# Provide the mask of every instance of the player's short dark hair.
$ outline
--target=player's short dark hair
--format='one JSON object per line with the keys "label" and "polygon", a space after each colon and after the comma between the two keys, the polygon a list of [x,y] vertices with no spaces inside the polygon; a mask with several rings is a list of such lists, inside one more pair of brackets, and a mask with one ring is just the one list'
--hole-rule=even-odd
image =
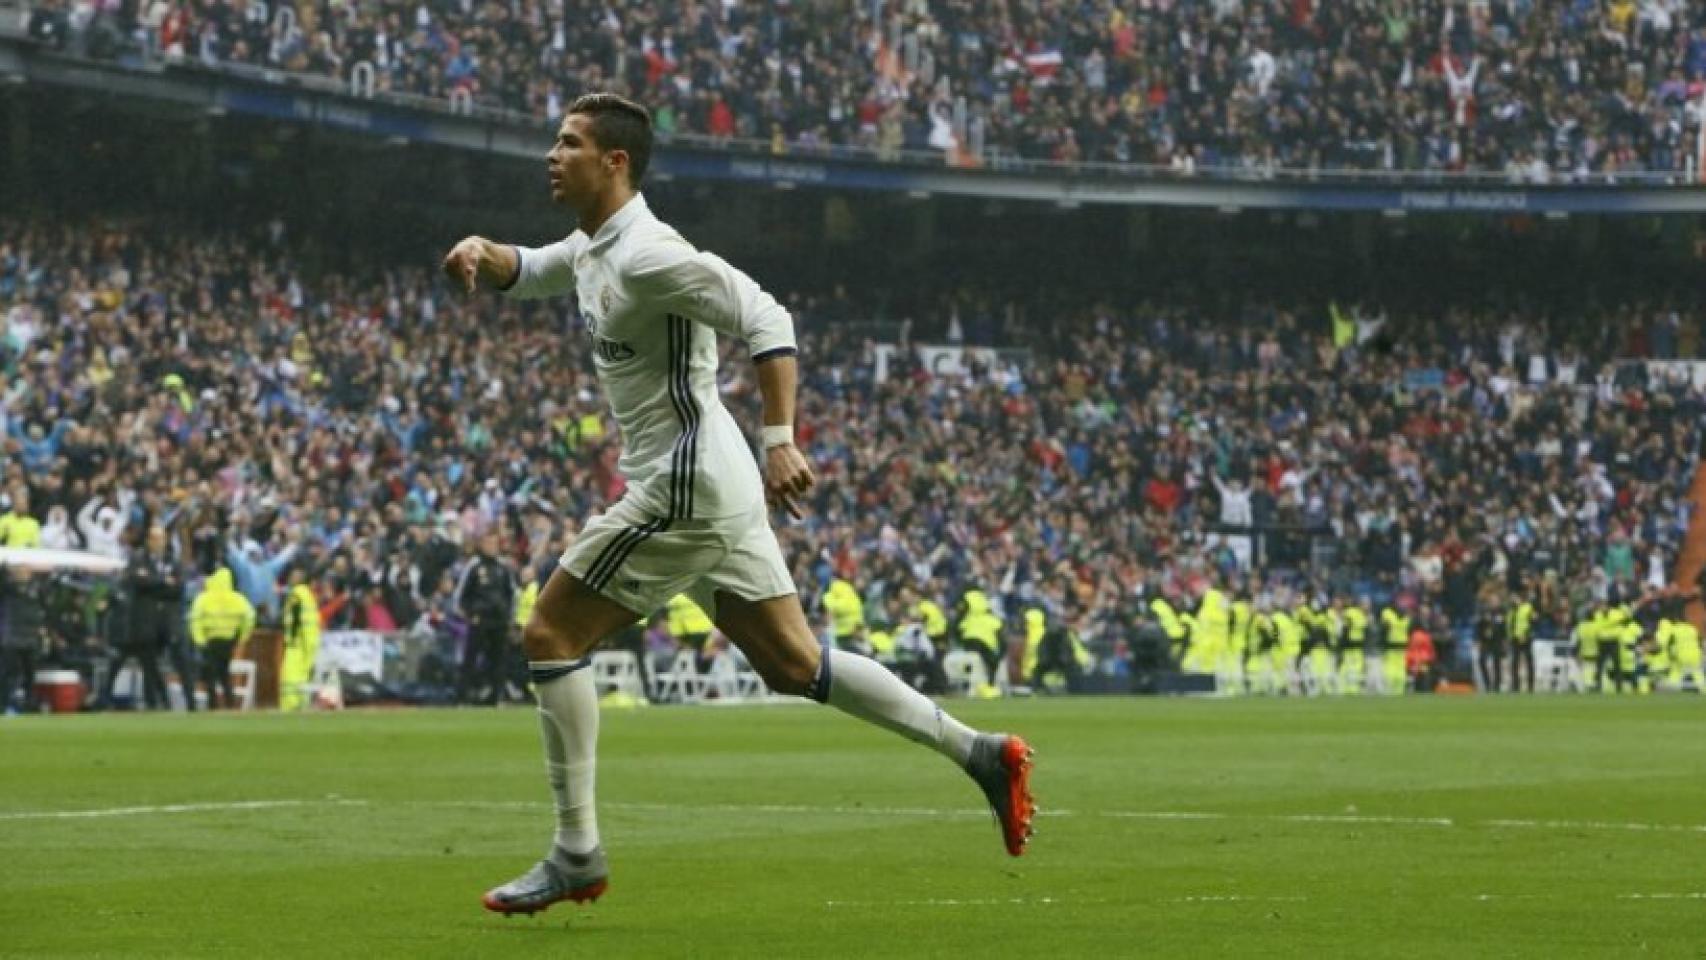
{"label": "player's short dark hair", "polygon": [[621,149],[629,156],[629,182],[632,187],[639,187],[649,164],[653,140],[653,132],[650,114],[643,106],[616,94],[605,92],[583,94],[574,100],[568,109],[567,114],[582,114],[590,117],[592,138],[602,150]]}

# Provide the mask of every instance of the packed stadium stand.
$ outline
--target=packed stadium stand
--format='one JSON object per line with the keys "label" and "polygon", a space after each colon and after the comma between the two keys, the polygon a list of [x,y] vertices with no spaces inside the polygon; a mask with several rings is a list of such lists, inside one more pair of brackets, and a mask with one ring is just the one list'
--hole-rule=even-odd
{"label": "packed stadium stand", "polygon": [[[470,230],[544,243],[568,228],[541,207],[538,157],[566,100],[593,86],[628,91],[655,107],[662,148],[648,197],[695,241],[736,258],[791,309],[803,351],[799,438],[820,478],[803,521],[777,527],[814,624],[828,639],[903,661],[971,651],[988,686],[1031,685],[1041,655],[1080,689],[1150,688],[1181,668],[1241,691],[1349,690],[1340,666],[1366,646],[1369,684],[1391,690],[1419,674],[1492,686],[1473,654],[1521,632],[1584,658],[1583,683],[1641,668],[1660,680],[1688,658],[1657,649],[1706,558],[1696,471],[1706,397],[1698,268],[1706,254],[1695,191],[1706,44],[1686,3],[1490,3],[788,4],[591,7],[557,4],[68,4],[50,1],[1,9],[5,142],[0,169],[24,201],[0,214],[5,538],[126,560],[159,524],[188,568],[184,605],[224,566],[266,629],[311,600],[320,626],[428,638],[443,650],[442,694],[466,659],[458,584],[488,531],[523,584],[537,584],[586,519],[622,495],[616,450],[575,305],[464,298],[433,269],[444,245]],[[86,669],[114,652],[113,605],[97,590],[54,608],[46,659]],[[745,356],[725,350],[723,394],[750,433],[759,406]],[[695,620],[672,608],[631,645],[665,665]],[[1075,191],[1095,177],[1152,191],[1099,204]],[[706,162],[754,151],[818,164],[746,168]],[[972,178],[951,183],[892,172],[923,160]],[[1569,644],[1583,629],[1612,639],[1606,659]],[[1365,172],[1403,185],[1381,193],[1343,188]],[[1428,637],[1430,664],[1405,663],[1412,630]],[[1274,176],[1290,193],[1231,181]]]}
{"label": "packed stadium stand", "polygon": [[[1124,666],[1160,597],[1188,610],[1208,585],[1250,600],[1262,612],[1338,598],[1375,610],[1398,604],[1441,633],[1469,628],[1487,583],[1532,600],[1541,634],[1565,635],[1583,612],[1666,588],[1686,530],[1705,394],[1688,380],[1649,379],[1646,366],[1612,360],[1694,354],[1699,328],[1670,309],[1575,329],[1538,318],[1459,311],[1444,325],[1388,314],[1376,304],[1246,304],[1228,317],[1189,302],[1109,301],[999,328],[1005,305],[971,301],[917,321],[944,345],[965,349],[963,370],[930,366],[931,355],[850,335],[843,321],[866,311],[846,290],[791,292],[805,363],[798,434],[820,477],[805,522],[779,528],[810,609],[834,614],[833,584],[852,585],[863,611],[828,628],[852,645],[919,623],[921,598],[962,624],[972,592],[985,596],[1011,636],[1032,607],[1070,628],[1110,666]],[[546,575],[580,519],[613,503],[624,488],[576,314],[553,305],[507,305],[485,322],[428,267],[401,262],[366,274],[306,273],[281,222],[219,236],[131,221],[7,220],[0,222],[0,296],[6,303],[6,420],[11,515],[38,519],[41,545],[123,555],[155,523],[175,531],[197,580],[230,565],[264,619],[279,616],[280,592],[257,571],[276,559],[304,568],[328,628],[434,629],[455,619],[454,584],[482,534],[495,529],[523,578]],[[745,425],[755,428],[756,394],[744,356],[725,356],[725,395]]]}
{"label": "packed stadium stand", "polygon": [[609,88],[651,103],[662,135],[757,142],[775,153],[807,154],[854,150],[891,158],[907,153],[965,166],[1040,160],[1058,164],[1118,164],[1267,178],[1283,171],[1472,171],[1527,185],[1585,179],[1697,179],[1706,40],[1699,6],[1675,0],[1316,2],[1312,0],[1186,0],[1024,4],[993,0],[626,5],[549,2],[334,3],[42,0],[28,9],[27,33],[42,44],[74,55],[323,77],[372,95],[433,99],[462,111],[500,110],[552,122],[581,90]]}

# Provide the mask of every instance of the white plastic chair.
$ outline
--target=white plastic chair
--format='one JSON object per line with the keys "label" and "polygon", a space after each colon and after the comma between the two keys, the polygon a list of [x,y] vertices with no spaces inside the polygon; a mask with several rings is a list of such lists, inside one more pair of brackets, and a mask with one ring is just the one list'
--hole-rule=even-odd
{"label": "white plastic chair", "polygon": [[981,656],[969,650],[952,650],[945,655],[943,665],[949,691],[970,696],[989,684],[989,677]]}
{"label": "white plastic chair", "polygon": [[1536,685],[1537,690],[1559,693],[1586,689],[1579,664],[1569,643],[1562,641],[1535,640],[1533,648]]}
{"label": "white plastic chair", "polygon": [[[343,704],[341,681],[341,671],[335,664],[316,662],[311,672],[309,680],[303,687],[303,709],[310,710],[326,708],[341,709]],[[330,697],[322,699],[321,695],[323,691],[330,691]]]}
{"label": "white plastic chair", "polygon": [[229,673],[232,683],[232,691],[239,704],[239,709],[243,711],[253,710],[255,698],[257,665],[255,661],[244,659],[233,659],[229,665]]}
{"label": "white plastic chair", "polygon": [[718,701],[725,703],[737,701],[741,698],[742,684],[738,669],[732,657],[726,653],[719,653],[710,663],[706,672],[701,679],[703,685],[700,692],[702,697],[713,694]]}
{"label": "white plastic chair", "polygon": [[653,678],[654,686],[653,699],[660,702],[696,703],[703,699],[705,681],[697,671],[695,651],[685,648],[677,651],[669,669],[661,671],[654,671]]}
{"label": "white plastic chair", "polygon": [[591,665],[595,687],[600,694],[612,691],[619,691],[637,698],[643,698],[645,693],[637,660],[631,651],[621,650],[603,650],[592,653]]}
{"label": "white plastic chair", "polygon": [[737,666],[737,677],[738,683],[737,696],[746,700],[776,699],[778,697],[748,663],[742,661]]}

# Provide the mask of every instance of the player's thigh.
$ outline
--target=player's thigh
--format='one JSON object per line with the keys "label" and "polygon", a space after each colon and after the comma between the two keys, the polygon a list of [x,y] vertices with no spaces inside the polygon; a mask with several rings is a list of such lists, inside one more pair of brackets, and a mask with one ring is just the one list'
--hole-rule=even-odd
{"label": "player's thigh", "polygon": [[639,614],[595,591],[566,569],[559,567],[554,571],[541,592],[523,634],[524,649],[529,660],[575,660],[587,655],[606,637],[638,618]]}
{"label": "player's thigh", "polygon": [[797,594],[757,599],[742,598],[726,589],[718,589],[714,591],[717,626],[741,651],[766,684],[778,693],[803,695],[817,674],[822,651],[806,619]]}
{"label": "player's thigh", "polygon": [[772,688],[782,693],[803,693],[815,676],[821,652],[801,606],[798,593],[775,538],[762,511],[730,521],[729,551],[695,587],[694,596],[709,601],[714,620]]}

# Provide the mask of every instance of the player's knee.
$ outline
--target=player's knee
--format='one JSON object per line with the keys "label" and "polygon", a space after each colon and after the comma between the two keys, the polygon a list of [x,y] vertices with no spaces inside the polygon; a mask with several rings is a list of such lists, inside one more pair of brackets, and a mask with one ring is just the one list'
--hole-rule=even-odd
{"label": "player's knee", "polygon": [[591,645],[583,642],[570,631],[552,625],[535,615],[529,621],[523,631],[523,647],[528,659],[537,661],[554,660],[574,660],[585,656]]}

